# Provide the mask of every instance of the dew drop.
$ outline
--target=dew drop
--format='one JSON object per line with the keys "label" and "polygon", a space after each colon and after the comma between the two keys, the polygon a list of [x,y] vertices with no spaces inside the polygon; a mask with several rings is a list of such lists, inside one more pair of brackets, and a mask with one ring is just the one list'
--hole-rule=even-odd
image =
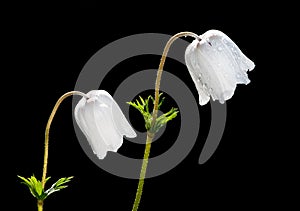
{"label": "dew drop", "polygon": [[218,47],[218,49],[217,47],[218,51],[222,51],[223,50],[222,47]]}

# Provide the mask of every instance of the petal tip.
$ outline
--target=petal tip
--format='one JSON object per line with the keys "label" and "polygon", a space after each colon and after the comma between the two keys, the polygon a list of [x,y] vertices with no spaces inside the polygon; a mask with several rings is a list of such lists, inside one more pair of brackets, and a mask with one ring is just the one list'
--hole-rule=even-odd
{"label": "petal tip", "polygon": [[133,138],[137,137],[137,136],[136,132],[132,129],[132,131],[129,131],[131,132],[124,135],[128,138]]}
{"label": "petal tip", "polygon": [[206,99],[202,99],[204,98],[199,97],[199,102],[200,106],[204,106],[205,105],[208,103],[210,98],[208,96]]}
{"label": "petal tip", "polygon": [[102,160],[106,157],[107,153],[105,152],[106,153],[101,154],[103,153],[95,153],[95,155],[96,155],[98,159]]}

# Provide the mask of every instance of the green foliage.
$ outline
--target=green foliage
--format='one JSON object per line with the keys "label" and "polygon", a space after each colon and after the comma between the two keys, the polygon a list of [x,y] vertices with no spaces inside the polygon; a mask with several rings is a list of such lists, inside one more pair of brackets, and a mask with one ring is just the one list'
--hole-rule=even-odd
{"label": "green foliage", "polygon": [[149,130],[151,126],[152,116],[149,112],[149,101],[151,98],[154,99],[150,96],[148,96],[148,98],[144,100],[141,96],[139,96],[140,100],[140,103],[138,99],[137,98],[136,102],[127,102],[127,103],[135,108],[140,111],[140,112],[143,116],[145,123],[145,127],[147,131]]}
{"label": "green foliage", "polygon": [[[21,183],[27,186],[29,189],[32,195],[39,200],[43,200],[45,199],[51,194],[67,187],[66,183],[70,182],[73,177],[72,176],[70,177],[62,178],[60,179],[51,186],[48,190],[44,191],[44,189],[42,185],[42,182],[36,179],[34,175],[29,178],[26,179],[26,178],[19,176],[18,177],[22,180]],[[46,183],[50,178],[49,176],[47,179],[46,177]]]}
{"label": "green foliage", "polygon": [[164,114],[163,114],[157,118],[152,130],[149,132],[154,132],[154,133],[158,132],[161,127],[162,127],[168,122],[176,117],[178,112],[179,112],[177,108],[170,108],[172,109],[168,112]]}
{"label": "green foliage", "polygon": [[[139,96],[140,102],[137,98],[136,102],[127,102],[127,103],[135,108],[140,111],[140,112],[143,116],[145,122],[145,126],[146,130],[152,133],[157,133],[161,127],[162,127],[169,121],[175,118],[176,117],[178,112],[179,112],[177,108],[173,108],[168,112],[158,117],[157,118],[155,123],[151,129],[152,117],[152,111],[150,114],[149,109],[149,101],[151,100],[153,105],[155,100],[152,96],[148,96],[148,98],[144,100],[141,96]],[[159,94],[159,98],[158,109],[159,109],[164,101],[165,97],[161,98],[162,93]]]}

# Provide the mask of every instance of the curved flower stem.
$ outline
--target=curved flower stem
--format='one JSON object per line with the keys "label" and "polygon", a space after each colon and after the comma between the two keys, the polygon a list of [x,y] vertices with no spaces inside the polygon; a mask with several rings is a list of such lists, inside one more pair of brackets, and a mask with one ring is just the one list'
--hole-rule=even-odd
{"label": "curved flower stem", "polygon": [[[62,101],[69,96],[74,95],[79,95],[87,98],[89,97],[85,94],[81,92],[77,91],[70,91],[61,96],[56,103],[51,113],[46,126],[45,134],[44,153],[43,174],[42,172],[42,187],[44,188],[46,180],[47,168],[48,162],[48,158],[49,140],[49,133],[51,124],[57,110]],[[43,211],[43,200],[38,200],[37,204],[38,208],[38,211]]]}
{"label": "curved flower stem", "polygon": [[79,95],[88,98],[87,95],[81,92],[77,91],[70,91],[61,96],[56,103],[51,113],[46,126],[45,135],[44,154],[43,172],[42,177],[42,184],[43,188],[44,188],[46,180],[47,169],[48,159],[49,138],[49,133],[51,124],[57,110],[62,101],[69,96],[74,95]]}
{"label": "curved flower stem", "polygon": [[155,86],[155,98],[153,112],[152,118],[153,116],[152,122],[152,126],[153,126],[155,122],[157,117],[159,96],[159,91],[161,78],[164,65],[170,47],[175,40],[181,37],[186,36],[190,36],[195,38],[199,40],[201,39],[198,35],[192,32],[181,32],[172,36],[168,41],[164,48],[162,55],[157,73],[156,81]]}
{"label": "curved flower stem", "polygon": [[[159,98],[159,91],[161,78],[164,64],[169,50],[172,43],[177,39],[184,36],[190,36],[200,40],[200,37],[196,34],[192,32],[181,32],[174,35],[169,39],[164,48],[162,55],[157,73],[156,81],[155,86],[155,95],[154,106],[153,110],[152,117],[151,127],[153,127],[156,121],[157,117]],[[151,145],[152,140],[155,134],[149,133],[148,131],[147,135],[146,144],[145,148],[143,161],[141,170],[140,175],[136,196],[133,206],[132,211],[137,211],[141,199],[146,171],[147,168]]]}

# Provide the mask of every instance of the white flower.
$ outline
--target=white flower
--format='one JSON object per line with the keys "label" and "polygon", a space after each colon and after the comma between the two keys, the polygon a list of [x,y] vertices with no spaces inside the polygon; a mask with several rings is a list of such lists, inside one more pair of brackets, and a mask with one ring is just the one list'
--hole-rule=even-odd
{"label": "white flower", "polygon": [[221,104],[232,97],[234,93],[237,84],[248,84],[250,81],[247,75],[247,71],[255,68],[255,64],[243,54],[236,44],[226,35],[222,32],[217,30],[210,30],[200,36],[200,40],[196,39],[187,47],[185,54],[185,59],[187,67],[196,86],[199,96],[199,104],[204,105],[208,102],[211,96],[213,100],[219,100]]}
{"label": "white flower", "polygon": [[111,151],[115,152],[119,149],[123,142],[123,135],[129,138],[133,138],[136,137],[136,133],[126,119],[119,106],[118,105],[109,93],[103,90],[92,90],[86,94],[88,98],[83,97],[78,103],[75,108],[75,118],[78,125],[86,137],[93,151],[99,159],[103,159],[106,155],[107,151]]}

